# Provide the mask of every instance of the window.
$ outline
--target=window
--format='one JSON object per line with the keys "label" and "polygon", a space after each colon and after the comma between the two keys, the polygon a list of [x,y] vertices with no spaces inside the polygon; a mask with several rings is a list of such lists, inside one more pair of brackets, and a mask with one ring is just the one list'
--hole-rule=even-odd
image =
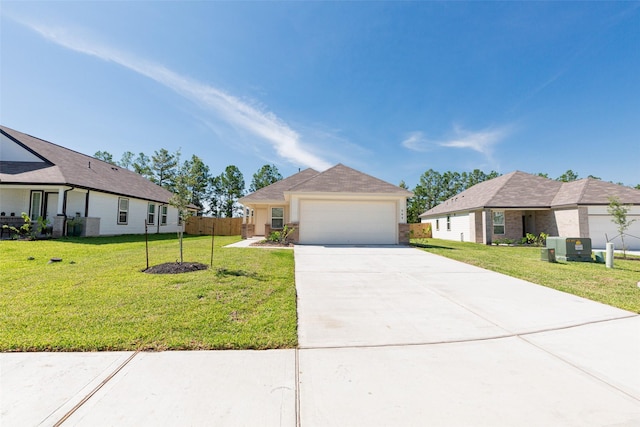
{"label": "window", "polygon": [[492,212],[493,224],[493,234],[497,235],[501,235],[505,234],[505,215],[504,211],[494,211]]}
{"label": "window", "polygon": [[451,222],[450,217],[448,214],[446,218],[447,231],[451,231]]}
{"label": "window", "polygon": [[160,220],[160,224],[163,225],[167,225],[168,208],[166,205],[162,205],[160,209],[160,216],[161,214]]}
{"label": "window", "polygon": [[155,205],[156,204],[150,203],[148,205],[148,211],[147,224],[155,224]]}
{"label": "window", "polygon": [[37,218],[42,216],[42,207],[43,191],[32,191],[31,193],[30,214],[30,218],[35,221]]}
{"label": "window", "polygon": [[282,229],[284,225],[284,208],[272,208],[271,215],[272,219],[271,220],[271,228],[274,229]]}
{"label": "window", "polygon": [[129,202],[129,200],[125,198],[119,198],[118,201],[118,224],[127,224],[128,220]]}
{"label": "window", "polygon": [[440,227],[439,226],[439,219],[436,219],[436,227],[435,225],[436,231],[439,231]]}

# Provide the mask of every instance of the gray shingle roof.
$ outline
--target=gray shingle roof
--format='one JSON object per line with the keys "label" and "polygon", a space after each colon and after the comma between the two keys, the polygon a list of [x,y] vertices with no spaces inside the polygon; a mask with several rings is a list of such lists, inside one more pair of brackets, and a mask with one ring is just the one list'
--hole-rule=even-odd
{"label": "gray shingle roof", "polygon": [[294,186],[318,174],[314,169],[308,168],[291,176],[260,189],[238,200],[241,203],[278,202],[285,202],[284,192],[289,190]]}
{"label": "gray shingle roof", "polygon": [[356,170],[340,164],[339,164],[291,188],[289,191],[296,192],[320,192],[343,193],[357,193],[386,194],[403,195],[409,197],[413,194],[402,188]]}
{"label": "gray shingle roof", "polygon": [[64,185],[87,189],[95,190],[157,202],[167,203],[172,193],[136,173],[35,137],[14,130],[0,125],[0,131],[6,136],[16,141],[48,162],[43,164],[30,162],[4,162],[0,161],[0,183]]}
{"label": "gray shingle roof", "polygon": [[511,173],[480,183],[466,190],[438,205],[419,216],[426,217],[452,212],[466,211],[487,208],[533,208],[548,209],[555,207],[570,205],[609,205],[609,196],[616,196],[620,198],[621,202],[629,204],[640,204],[640,191],[615,184],[589,178],[566,183],[556,181],[519,171]]}
{"label": "gray shingle roof", "polygon": [[573,205],[577,204],[582,205],[608,205],[610,196],[617,197],[623,204],[640,204],[640,191],[632,188],[591,178],[587,178],[567,183],[564,183],[551,204],[554,206]]}
{"label": "gray shingle roof", "polygon": [[312,193],[324,192],[335,193],[389,194],[410,197],[412,193],[402,188],[343,165],[339,164],[323,172],[318,172],[312,169],[307,169],[255,192],[240,199],[239,203],[255,203],[273,201],[285,201],[285,193],[291,192]]}

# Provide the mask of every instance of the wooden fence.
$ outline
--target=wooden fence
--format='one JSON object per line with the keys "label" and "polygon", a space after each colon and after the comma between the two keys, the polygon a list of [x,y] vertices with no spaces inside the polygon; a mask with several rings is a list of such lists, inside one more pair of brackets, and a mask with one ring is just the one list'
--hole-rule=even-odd
{"label": "wooden fence", "polygon": [[188,219],[185,228],[185,232],[190,235],[211,235],[212,227],[214,227],[214,234],[217,236],[226,236],[241,235],[242,218],[223,218],[201,217],[193,216]]}
{"label": "wooden fence", "polygon": [[410,239],[425,238],[432,238],[432,232],[430,223],[415,223],[410,225]]}

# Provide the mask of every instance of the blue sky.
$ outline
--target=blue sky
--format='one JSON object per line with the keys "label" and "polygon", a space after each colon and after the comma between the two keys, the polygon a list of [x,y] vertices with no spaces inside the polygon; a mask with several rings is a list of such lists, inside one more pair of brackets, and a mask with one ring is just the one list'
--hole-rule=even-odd
{"label": "blue sky", "polygon": [[340,162],[396,184],[403,180],[412,188],[426,169],[460,171],[480,170],[545,172],[554,178],[571,168],[582,177],[589,175],[630,185],[640,184],[640,2],[211,2],[207,1],[27,2],[0,2],[0,123],[90,155],[101,149],[111,152],[117,160],[124,151],[152,153],[161,148],[181,150],[183,160],[195,153],[218,175],[231,163],[241,168],[248,188],[253,173],[264,163],[275,163],[285,177],[306,166],[321,170]]}

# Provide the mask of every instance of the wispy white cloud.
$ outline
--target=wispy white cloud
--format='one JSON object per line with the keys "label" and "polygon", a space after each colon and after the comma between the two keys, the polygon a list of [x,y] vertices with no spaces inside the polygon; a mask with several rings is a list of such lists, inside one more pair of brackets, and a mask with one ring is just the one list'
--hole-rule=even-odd
{"label": "wispy white cloud", "polygon": [[490,128],[478,131],[468,131],[456,125],[453,129],[451,136],[445,139],[436,140],[427,138],[422,131],[415,131],[408,134],[401,144],[406,148],[413,151],[422,152],[431,151],[440,147],[451,148],[469,149],[478,152],[491,159],[493,151],[493,147],[500,142],[510,134],[512,130],[511,126],[505,126],[497,128]]}
{"label": "wispy white cloud", "polygon": [[261,138],[269,143],[279,156],[295,165],[302,165],[320,170],[328,169],[332,165],[316,154],[302,143],[301,136],[274,113],[247,103],[221,90],[177,73],[159,64],[140,58],[118,49],[91,41],[87,37],[71,32],[65,28],[56,28],[22,21],[22,24],[43,36],[47,40],[74,51],[96,57],[102,60],[115,63],[166,86],[180,95],[206,108],[214,110],[218,116],[230,124]]}

